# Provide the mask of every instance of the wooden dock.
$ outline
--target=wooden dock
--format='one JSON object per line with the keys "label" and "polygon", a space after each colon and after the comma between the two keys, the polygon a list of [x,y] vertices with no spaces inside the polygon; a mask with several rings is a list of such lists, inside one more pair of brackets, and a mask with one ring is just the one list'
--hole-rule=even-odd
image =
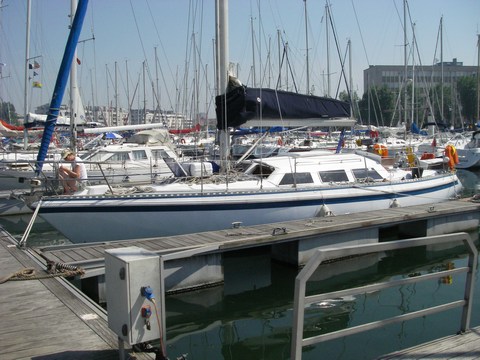
{"label": "wooden dock", "polygon": [[[37,280],[9,281],[0,284],[0,347],[2,360],[19,359],[54,359],[58,360],[69,359],[91,359],[106,360],[119,358],[117,335],[108,328],[106,312],[86,297],[66,280],[60,277],[52,277]],[[35,261],[26,250],[19,249],[10,234],[0,231],[0,277],[5,278],[12,274],[28,268],[34,269],[38,277],[46,276],[45,267]],[[138,359],[151,359],[151,357],[141,353]]]}
{"label": "wooden dock", "polygon": [[439,360],[460,359],[467,360],[480,359],[480,327],[475,327],[464,333],[445,337],[423,344],[379,357],[377,360],[419,360],[423,359],[434,360]]}

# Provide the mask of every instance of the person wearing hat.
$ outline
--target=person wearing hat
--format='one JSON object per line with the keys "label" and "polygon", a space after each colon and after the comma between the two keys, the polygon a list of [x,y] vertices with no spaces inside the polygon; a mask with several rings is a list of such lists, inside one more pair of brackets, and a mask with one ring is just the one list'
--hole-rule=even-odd
{"label": "person wearing hat", "polygon": [[78,190],[86,181],[88,179],[86,167],[84,163],[82,163],[80,158],[76,157],[75,153],[71,149],[67,149],[62,152],[62,160],[69,162],[71,162],[71,168],[66,167],[62,165],[59,169],[59,176],[62,182],[65,194],[72,194]]}

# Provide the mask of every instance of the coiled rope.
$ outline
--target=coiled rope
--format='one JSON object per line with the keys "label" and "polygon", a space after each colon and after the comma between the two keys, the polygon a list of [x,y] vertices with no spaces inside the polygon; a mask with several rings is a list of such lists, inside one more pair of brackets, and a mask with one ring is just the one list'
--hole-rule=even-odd
{"label": "coiled rope", "polygon": [[69,266],[64,264],[56,264],[55,266],[46,272],[40,272],[36,269],[32,268],[25,268],[0,279],[0,285],[8,281],[15,281],[36,280],[45,279],[64,276],[65,277],[71,277],[79,275],[83,275],[85,272],[83,269],[76,267]]}

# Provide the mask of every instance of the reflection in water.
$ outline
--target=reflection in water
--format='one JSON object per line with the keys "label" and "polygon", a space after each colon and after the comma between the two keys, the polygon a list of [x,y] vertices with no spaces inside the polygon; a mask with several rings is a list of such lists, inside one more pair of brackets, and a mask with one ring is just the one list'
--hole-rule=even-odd
{"label": "reflection in water", "polygon": [[[242,286],[247,291],[225,293],[224,288],[219,287],[188,293],[167,296],[167,348],[170,355],[189,353],[189,357],[196,359],[287,359],[290,355],[294,280],[298,270],[273,262],[270,281],[263,279],[258,282],[264,286],[255,288],[250,275],[245,280],[248,285]],[[356,296],[330,299],[309,305],[305,310],[304,338],[326,333],[404,313],[462,298],[465,278],[457,274],[452,281],[424,282]],[[465,255],[454,249],[433,252],[417,248],[391,253],[352,259],[321,266],[308,284],[308,293],[321,293],[393,279],[440,271],[449,268],[465,265]],[[303,359],[369,359],[392,351],[456,332],[459,325],[459,314],[455,311],[427,317],[342,339],[334,340],[305,348]],[[265,259],[261,262],[258,257],[249,257],[263,267]],[[240,259],[236,258],[233,263],[238,265]],[[436,321],[442,322],[442,326],[436,325]]]}
{"label": "reflection in water", "polygon": [[[60,234],[49,224],[44,221],[41,217],[37,216],[33,225],[27,241],[28,246],[37,247],[41,246],[69,244],[71,242],[66,238]],[[22,238],[29,223],[31,218],[31,214],[23,214],[25,215],[11,216],[0,216],[0,226],[7,231],[18,240]]]}

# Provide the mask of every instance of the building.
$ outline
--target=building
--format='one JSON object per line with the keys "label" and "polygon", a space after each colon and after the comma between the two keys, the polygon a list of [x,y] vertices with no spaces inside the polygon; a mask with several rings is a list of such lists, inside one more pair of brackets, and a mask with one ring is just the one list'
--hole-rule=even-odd
{"label": "building", "polygon": [[[406,85],[408,98],[397,103],[398,118],[401,122],[410,120],[412,111],[414,121],[421,124],[433,113],[435,120],[453,125],[463,122],[461,112],[461,103],[456,86],[458,79],[470,76],[477,78],[478,66],[465,66],[455,58],[450,62],[437,63],[429,66],[409,66],[405,69],[405,65],[373,65],[364,71],[364,93],[368,93],[368,89],[385,87],[397,95],[402,95]],[[441,84],[450,91],[445,91],[445,96],[434,94],[434,90]],[[414,85],[415,93],[415,100],[411,95],[411,85]],[[436,100],[426,101],[427,96]],[[404,102],[407,108],[405,109]]]}
{"label": "building", "polygon": [[[442,83],[442,70],[443,72],[443,84],[448,87],[456,83],[459,78],[467,76],[477,76],[478,66],[464,66],[462,62],[458,62],[455,57],[452,62],[448,62],[438,63],[432,66],[414,66],[409,65],[407,68],[407,80],[415,79],[415,88],[418,89],[432,88]],[[381,87],[386,86],[389,90],[397,91],[401,88],[405,78],[405,65],[371,65],[368,69],[364,70],[364,92],[366,93],[370,87]]]}

